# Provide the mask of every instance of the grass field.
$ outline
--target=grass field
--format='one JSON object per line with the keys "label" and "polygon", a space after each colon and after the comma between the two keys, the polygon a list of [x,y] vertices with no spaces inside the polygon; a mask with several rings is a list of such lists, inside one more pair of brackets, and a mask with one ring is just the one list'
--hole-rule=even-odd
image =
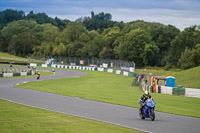
{"label": "grass field", "polygon": [[27,63],[27,59],[25,58],[20,57],[16,56],[6,53],[0,52],[0,62],[16,62],[23,63]]}
{"label": "grass field", "polygon": [[[8,62],[13,63],[11,62],[18,63],[27,63],[27,58],[20,57],[9,54],[8,53],[0,52],[0,62]],[[44,63],[44,60],[40,60],[30,59],[29,57],[28,62],[43,63]]]}
{"label": "grass field", "polygon": [[[88,75],[82,77],[74,78],[70,78],[58,79],[47,81],[49,80],[38,82],[31,82],[23,84],[18,85],[17,87],[25,88],[30,89],[65,95],[77,97],[110,103],[122,105],[135,107],[139,107],[137,102],[140,97],[143,93],[136,87],[131,87],[131,83],[133,79],[132,77],[127,77],[104,72],[95,72],[87,71]],[[198,98],[192,98],[180,96],[175,96],[160,94],[152,94],[153,97],[157,104],[156,106],[156,110],[159,111],[183,115],[196,117],[200,117],[200,106],[198,106],[200,99]]]}
{"label": "grass field", "polygon": [[117,133],[137,133],[138,131],[120,127],[113,125],[95,121],[85,119],[71,116],[57,113],[40,109],[25,106],[13,103],[6,101],[0,99],[0,133]]}
{"label": "grass field", "polygon": [[164,68],[154,67],[151,67],[144,69],[145,68],[141,69],[135,69],[135,72],[138,73],[147,74],[152,73],[152,75],[161,77],[165,77],[171,75],[173,75],[181,71],[181,70],[178,69],[166,70]]}
{"label": "grass field", "polygon": [[183,87],[192,88],[199,88],[200,90],[200,66],[198,67],[192,68],[187,70],[181,71],[177,73],[173,74],[173,75],[176,79],[176,85],[182,85]]}

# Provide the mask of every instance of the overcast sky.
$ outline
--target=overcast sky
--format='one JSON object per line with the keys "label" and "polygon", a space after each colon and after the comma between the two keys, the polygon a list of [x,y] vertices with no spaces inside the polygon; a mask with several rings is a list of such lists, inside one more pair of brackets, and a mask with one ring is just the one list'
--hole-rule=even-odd
{"label": "overcast sky", "polygon": [[32,10],[36,13],[40,12],[45,13],[49,16],[54,18],[56,16],[61,19],[68,19],[72,21],[85,16],[90,16],[90,12],[93,11],[97,14],[101,12],[108,13],[112,14],[112,20],[116,21],[120,21],[127,22],[138,20],[143,20],[149,22],[157,22],[168,25],[169,24],[173,25],[182,30],[187,27],[194,25],[200,25],[200,0],[0,0],[0,11],[7,9],[22,10],[27,14]]}

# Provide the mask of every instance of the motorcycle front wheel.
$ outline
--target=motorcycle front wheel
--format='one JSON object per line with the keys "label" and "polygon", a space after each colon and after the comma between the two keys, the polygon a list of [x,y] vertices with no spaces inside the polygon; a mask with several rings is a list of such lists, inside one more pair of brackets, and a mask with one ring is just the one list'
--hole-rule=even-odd
{"label": "motorcycle front wheel", "polygon": [[150,110],[150,112],[149,116],[151,121],[154,121],[155,119],[155,114],[154,110]]}

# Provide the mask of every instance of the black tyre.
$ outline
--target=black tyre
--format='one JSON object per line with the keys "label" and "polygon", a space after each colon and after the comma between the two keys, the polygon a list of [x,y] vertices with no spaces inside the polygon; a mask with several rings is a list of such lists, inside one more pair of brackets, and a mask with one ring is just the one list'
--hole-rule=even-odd
{"label": "black tyre", "polygon": [[144,115],[143,117],[142,109],[139,109],[139,115],[141,119],[145,119]]}
{"label": "black tyre", "polygon": [[155,114],[154,110],[150,110],[150,112],[149,116],[151,121],[154,121],[155,119]]}

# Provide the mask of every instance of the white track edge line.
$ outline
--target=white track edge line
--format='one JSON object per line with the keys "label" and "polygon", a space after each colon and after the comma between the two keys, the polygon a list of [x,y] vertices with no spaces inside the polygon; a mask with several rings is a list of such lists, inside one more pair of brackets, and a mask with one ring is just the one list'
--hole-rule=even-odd
{"label": "white track edge line", "polygon": [[99,122],[107,123],[118,126],[127,128],[136,130],[147,133],[154,133],[146,130],[141,129],[128,126],[120,124],[119,124],[112,122],[101,120],[93,118],[83,116],[79,115],[72,114],[70,113],[66,113],[59,111],[54,110],[41,107],[39,107],[31,105],[18,102],[4,98],[1,97],[0,99],[2,99],[10,102],[15,103],[22,105],[36,108],[45,110],[54,112],[58,113],[65,114],[72,116],[79,117],[80,118],[84,118],[90,120],[101,121]]}

